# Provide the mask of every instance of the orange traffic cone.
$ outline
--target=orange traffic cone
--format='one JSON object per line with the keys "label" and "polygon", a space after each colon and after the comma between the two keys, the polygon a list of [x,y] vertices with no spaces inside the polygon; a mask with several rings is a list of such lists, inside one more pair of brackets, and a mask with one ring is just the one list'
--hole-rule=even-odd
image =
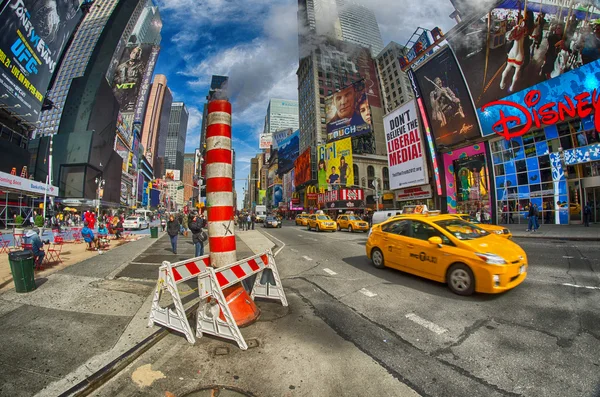
{"label": "orange traffic cone", "polygon": [[[261,314],[259,309],[244,288],[240,282],[238,284],[231,286],[222,291],[234,319],[238,327],[243,327],[251,324],[257,320]],[[219,317],[222,321],[226,321],[222,313],[221,312]]]}

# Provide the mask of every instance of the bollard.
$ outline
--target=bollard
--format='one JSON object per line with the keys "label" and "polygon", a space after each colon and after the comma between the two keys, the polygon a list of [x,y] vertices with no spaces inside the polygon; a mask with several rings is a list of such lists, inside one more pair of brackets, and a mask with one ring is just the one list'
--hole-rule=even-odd
{"label": "bollard", "polygon": [[[214,100],[209,102],[208,107],[206,142],[206,186],[208,233],[211,265],[216,268],[224,267],[237,261],[234,224],[233,220],[234,216],[231,138],[231,104],[226,100]],[[239,282],[223,291],[224,296],[228,301],[230,296],[238,302],[232,310],[232,314],[238,326],[250,324],[258,318],[260,312],[245,290],[241,291]]]}

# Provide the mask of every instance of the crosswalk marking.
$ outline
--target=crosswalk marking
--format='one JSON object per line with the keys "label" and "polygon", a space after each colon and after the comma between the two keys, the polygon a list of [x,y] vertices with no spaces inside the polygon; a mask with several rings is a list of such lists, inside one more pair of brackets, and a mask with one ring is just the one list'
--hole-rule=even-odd
{"label": "crosswalk marking", "polygon": [[325,268],[322,270],[330,275],[337,275],[337,273],[328,268]]}
{"label": "crosswalk marking", "polygon": [[370,291],[365,288],[362,288],[359,292],[366,296],[370,298],[377,296],[377,294]]}
{"label": "crosswalk marking", "polygon": [[303,256],[304,259],[308,261],[312,261],[313,259],[307,256]]}
{"label": "crosswalk marking", "polygon": [[443,334],[444,333],[448,331],[434,323],[424,319],[413,313],[408,313],[405,317],[410,320],[418,324],[439,335]]}

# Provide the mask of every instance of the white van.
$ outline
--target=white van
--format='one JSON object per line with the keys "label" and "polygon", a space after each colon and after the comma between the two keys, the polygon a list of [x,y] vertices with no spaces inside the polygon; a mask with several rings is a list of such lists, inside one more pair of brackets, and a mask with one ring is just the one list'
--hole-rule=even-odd
{"label": "white van", "polygon": [[390,218],[391,217],[402,214],[402,210],[396,209],[388,209],[390,210],[386,210],[378,211],[374,212],[372,216],[372,225],[378,224],[383,222]]}

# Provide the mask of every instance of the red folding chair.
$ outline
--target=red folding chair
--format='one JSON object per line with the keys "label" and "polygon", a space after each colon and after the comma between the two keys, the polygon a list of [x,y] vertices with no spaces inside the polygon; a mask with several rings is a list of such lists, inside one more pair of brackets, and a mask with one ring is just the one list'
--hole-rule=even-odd
{"label": "red folding chair", "polygon": [[62,251],[63,243],[64,245],[64,240],[62,236],[55,236],[54,241],[51,246],[47,250],[47,257],[49,262],[52,261],[52,262],[57,261],[60,263],[63,263],[61,258],[60,256]]}
{"label": "red folding chair", "polygon": [[1,232],[0,233],[0,253],[9,253],[10,251],[9,247],[10,241],[8,240],[4,240],[4,238]]}

